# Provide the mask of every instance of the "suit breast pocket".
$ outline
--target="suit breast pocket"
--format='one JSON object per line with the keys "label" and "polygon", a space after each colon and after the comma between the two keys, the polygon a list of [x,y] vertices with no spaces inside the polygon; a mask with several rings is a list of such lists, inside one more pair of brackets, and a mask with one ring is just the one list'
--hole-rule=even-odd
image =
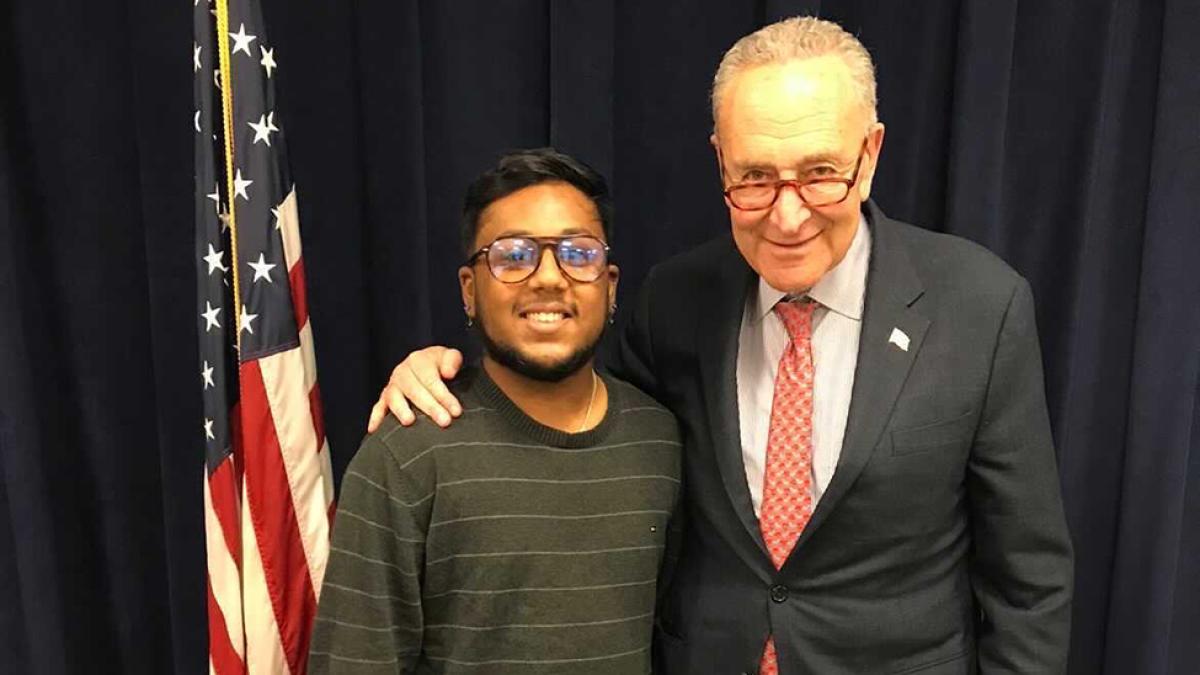
{"label": "suit breast pocket", "polygon": [[891,435],[891,455],[896,456],[903,456],[951,450],[956,447],[963,447],[973,438],[977,422],[973,410],[953,418],[911,428],[892,430]]}

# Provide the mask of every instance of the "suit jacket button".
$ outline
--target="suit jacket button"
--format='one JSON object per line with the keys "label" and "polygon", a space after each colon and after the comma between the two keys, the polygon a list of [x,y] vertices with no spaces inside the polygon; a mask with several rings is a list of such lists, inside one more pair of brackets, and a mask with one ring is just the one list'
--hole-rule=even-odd
{"label": "suit jacket button", "polygon": [[787,587],[783,585],[776,585],[771,587],[770,592],[771,600],[776,603],[783,603],[788,599],[789,591]]}

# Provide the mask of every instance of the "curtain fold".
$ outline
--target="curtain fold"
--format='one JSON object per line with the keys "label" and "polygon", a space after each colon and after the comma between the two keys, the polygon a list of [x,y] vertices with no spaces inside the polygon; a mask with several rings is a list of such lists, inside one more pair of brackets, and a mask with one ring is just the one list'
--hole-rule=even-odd
{"label": "curtain fold", "polygon": [[1168,2],[1162,12],[1146,19],[1142,37],[1158,45],[1155,64],[1140,73],[1155,83],[1144,167],[1146,197],[1137,216],[1142,225],[1142,240],[1129,412],[1121,479],[1122,497],[1112,575],[1104,659],[1105,672],[1185,672],[1200,663],[1200,650],[1194,644],[1200,628],[1200,472],[1200,307],[1200,278],[1195,267],[1200,258],[1200,191],[1200,132],[1196,125],[1200,108],[1200,80],[1195,75],[1200,53],[1193,32],[1200,23],[1200,8],[1193,3]]}

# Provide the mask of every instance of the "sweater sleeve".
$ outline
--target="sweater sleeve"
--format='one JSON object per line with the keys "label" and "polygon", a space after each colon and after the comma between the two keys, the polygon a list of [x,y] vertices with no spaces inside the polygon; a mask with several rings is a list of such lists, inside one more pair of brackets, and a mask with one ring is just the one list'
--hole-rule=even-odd
{"label": "sweater sleeve", "polygon": [[311,644],[310,664],[311,673],[413,673],[422,647],[423,619],[421,599],[421,575],[433,485],[419,479],[409,465],[402,465],[376,434],[368,437],[346,471],[333,531],[330,552]]}

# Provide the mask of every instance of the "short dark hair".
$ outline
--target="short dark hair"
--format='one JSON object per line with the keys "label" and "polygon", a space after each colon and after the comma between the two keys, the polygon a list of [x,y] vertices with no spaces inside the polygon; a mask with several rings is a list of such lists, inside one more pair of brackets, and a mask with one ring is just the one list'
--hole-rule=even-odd
{"label": "short dark hair", "polygon": [[592,201],[599,215],[606,242],[611,244],[612,202],[606,181],[599,173],[583,162],[549,147],[515,151],[502,156],[495,167],[481,174],[469,185],[464,199],[461,232],[464,255],[471,255],[475,249],[474,243],[483,211],[494,202],[527,187],[550,182],[563,182],[577,188]]}

